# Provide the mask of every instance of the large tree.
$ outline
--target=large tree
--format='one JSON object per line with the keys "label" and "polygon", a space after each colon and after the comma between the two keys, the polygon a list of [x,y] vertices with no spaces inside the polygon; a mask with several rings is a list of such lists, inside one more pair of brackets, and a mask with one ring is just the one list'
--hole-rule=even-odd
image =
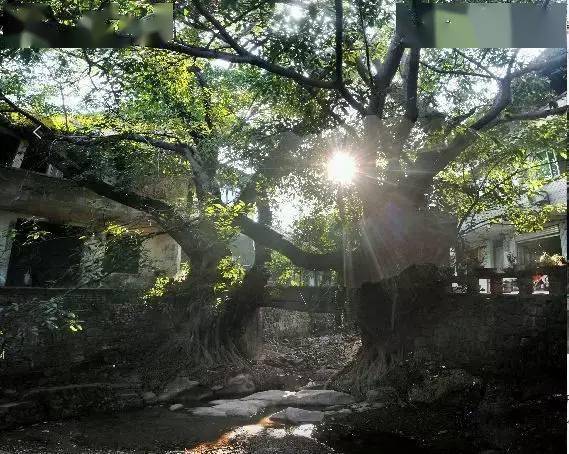
{"label": "large tree", "polygon": [[[565,71],[566,51],[550,51],[537,58],[517,49],[408,49],[394,29],[394,3],[359,0],[355,2],[217,1],[192,0],[175,4],[175,38],[158,49],[90,50],[59,50],[49,55],[11,51],[3,53],[1,124],[45,151],[48,160],[70,178],[100,194],[152,215],[191,258],[193,272],[211,285],[213,271],[227,251],[218,225],[232,226],[256,241],[258,268],[266,262],[269,249],[288,257],[294,265],[311,270],[339,270],[350,285],[390,278],[413,264],[441,263],[448,254],[454,227],[462,228],[473,213],[510,201],[510,215],[519,215],[512,205],[519,195],[537,187],[538,151],[563,151],[566,107],[556,107],[548,78]],[[336,208],[353,228],[348,250],[322,251],[304,248],[279,233],[271,216],[277,194],[289,191],[318,207]],[[158,155],[178,160],[179,169],[187,169],[188,193],[184,205],[142,194],[131,181],[111,185],[103,175],[115,166],[119,154],[130,168],[137,162],[148,163]],[[88,93],[93,106],[87,115],[84,104],[74,110],[62,101],[51,105],[35,91],[34,73],[13,73],[23,65],[29,68],[50,65],[66,78],[47,80],[44,87],[70,86],[86,75],[95,89]],[[338,192],[325,177],[325,162],[336,149],[345,150],[357,161],[357,172],[353,185]],[[76,18],[78,14],[53,1],[55,18]],[[232,187],[235,198],[230,203],[221,197],[223,188]],[[245,214],[251,204],[257,205],[257,221]],[[43,135],[39,139],[31,132],[39,126]]]}

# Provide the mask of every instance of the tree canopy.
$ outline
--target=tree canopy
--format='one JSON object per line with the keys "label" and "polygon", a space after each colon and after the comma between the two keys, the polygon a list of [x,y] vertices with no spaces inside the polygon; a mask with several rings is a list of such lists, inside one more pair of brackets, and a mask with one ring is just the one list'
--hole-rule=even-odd
{"label": "tree canopy", "polygon": [[[547,160],[566,159],[566,106],[557,106],[553,80],[566,71],[566,51],[560,49],[537,53],[522,49],[407,49],[394,29],[394,3],[370,1],[210,1],[192,0],[175,4],[175,38],[157,48],[98,49],[4,50],[0,55],[0,126],[42,148],[46,159],[70,178],[104,196],[151,214],[195,261],[217,261],[226,253],[212,254],[211,246],[237,230],[254,239],[260,252],[264,247],[280,252],[298,266],[309,269],[342,269],[337,228],[330,228],[339,215],[358,234],[358,220],[377,213],[378,208],[401,198],[414,211],[452,213],[461,229],[473,228],[472,214],[505,206],[500,219],[517,219],[524,229],[544,221],[520,205],[520,196],[537,192],[553,176],[544,173],[543,152],[549,152]],[[341,191],[326,176],[326,162],[337,149],[347,151],[357,162],[357,174],[351,186]],[[305,205],[312,220],[296,223],[297,235],[283,236],[272,214],[284,197]],[[70,24],[95,2],[77,3],[75,11],[53,0],[54,21]],[[160,178],[177,190],[141,190],[141,182]],[[135,2],[123,1],[120,8],[135,8]],[[39,125],[41,139],[32,133]]]}

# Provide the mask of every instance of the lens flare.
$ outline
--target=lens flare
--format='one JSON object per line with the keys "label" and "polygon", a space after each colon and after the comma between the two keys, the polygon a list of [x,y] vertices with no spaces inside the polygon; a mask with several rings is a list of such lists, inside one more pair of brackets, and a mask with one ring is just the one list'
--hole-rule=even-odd
{"label": "lens flare", "polygon": [[327,165],[328,177],[332,181],[341,185],[349,185],[353,180],[356,173],[356,162],[353,156],[344,152],[336,152],[330,159]]}

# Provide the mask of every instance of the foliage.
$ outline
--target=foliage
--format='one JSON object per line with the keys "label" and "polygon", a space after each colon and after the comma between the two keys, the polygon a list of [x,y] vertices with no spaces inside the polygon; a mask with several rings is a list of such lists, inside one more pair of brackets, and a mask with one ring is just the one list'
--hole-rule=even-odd
{"label": "foliage", "polygon": [[205,208],[205,214],[208,219],[212,221],[220,238],[227,241],[231,240],[240,230],[234,225],[234,221],[237,216],[246,215],[252,211],[252,205],[241,201],[236,202],[236,203],[224,205],[219,203],[213,203]]}
{"label": "foliage", "polygon": [[217,267],[218,273],[218,279],[213,288],[216,296],[216,305],[221,305],[228,296],[230,291],[241,284],[245,275],[245,270],[234,258],[227,256],[220,260]]}
{"label": "foliage", "polygon": [[286,287],[291,286],[301,286],[302,284],[300,277],[300,269],[294,266],[286,256],[277,252],[272,252],[270,261],[266,265],[271,275],[271,279],[276,286],[282,286]]}
{"label": "foliage", "polygon": [[562,266],[567,264],[566,258],[559,254],[550,255],[545,252],[538,258],[538,263],[543,266]]}
{"label": "foliage", "polygon": [[[393,56],[394,2],[363,1],[343,3],[342,42],[338,44],[337,13],[329,2],[294,3],[202,0],[175,4],[176,40],[170,49],[66,49],[1,51],[0,86],[2,93],[61,135],[88,138],[84,143],[64,142],[54,147],[81,165],[78,182],[94,179],[111,183],[119,192],[131,192],[169,203],[168,220],[198,218],[216,232],[199,246],[210,251],[213,243],[227,243],[239,231],[238,220],[252,213],[255,197],[274,206],[278,198],[305,205],[305,211],[293,227],[292,241],[305,252],[324,253],[344,248],[343,235],[358,240],[358,223],[366,209],[398,190],[408,190],[421,173],[417,166],[440,148],[471,131],[494,104],[500,77],[526,67],[538,54],[510,49],[422,49],[417,79],[417,119],[406,135],[400,133],[408,109],[407,76],[410,52],[406,49],[383,88],[384,104],[376,125],[370,128],[370,116],[360,110],[370,108],[380,84],[373,80]],[[512,100],[492,128],[474,129],[477,138],[452,158],[424,189],[429,207],[455,215],[463,232],[476,227],[476,214],[497,212],[488,222],[512,222],[520,229],[537,229],[559,207],[535,210],[524,203],[553,178],[544,165],[543,156],[556,160],[566,159],[566,119],[555,117],[528,122],[511,122],[512,116],[546,106],[555,96],[544,73],[530,72],[512,81]],[[325,162],[336,149],[348,150],[357,157],[360,168],[354,190],[339,198],[334,185],[325,178]],[[103,1],[64,2],[50,0],[57,19],[70,24],[87,10],[99,7]],[[294,283],[293,272],[283,256],[275,255],[271,263],[280,279]],[[118,1],[121,12],[147,14],[151,8],[148,2]],[[4,118],[20,127],[34,122],[9,108]],[[228,187],[233,196],[227,204],[218,194]],[[195,52],[212,51],[215,58],[200,58]],[[217,18],[212,23],[197,5]],[[152,207],[142,207],[155,217]],[[340,68],[342,80],[334,81]]]}
{"label": "foliage", "polygon": [[17,343],[33,343],[40,335],[44,331],[48,331],[65,329],[73,332],[77,332],[82,330],[81,320],[79,320],[76,314],[68,310],[65,306],[64,296],[59,296],[44,300],[33,299],[35,300],[22,303],[14,302],[6,306],[0,307],[0,337],[1,349],[8,348]]}
{"label": "foliage", "polygon": [[154,285],[144,293],[143,300],[146,302],[152,301],[163,296],[177,284],[180,284],[186,281],[190,277],[191,269],[189,262],[181,262],[179,271],[172,277],[166,276],[158,276],[155,281]]}

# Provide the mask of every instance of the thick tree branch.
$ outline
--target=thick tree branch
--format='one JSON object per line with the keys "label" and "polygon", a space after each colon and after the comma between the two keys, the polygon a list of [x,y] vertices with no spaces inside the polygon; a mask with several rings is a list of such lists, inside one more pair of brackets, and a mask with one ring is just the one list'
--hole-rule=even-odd
{"label": "thick tree branch", "polygon": [[407,61],[405,77],[404,78],[405,102],[405,116],[409,121],[414,122],[418,119],[418,108],[417,106],[418,96],[417,90],[418,86],[418,78],[420,54],[420,48],[412,48],[409,53],[409,57]]}
{"label": "thick tree branch", "polygon": [[497,119],[488,126],[491,127],[501,124],[516,121],[523,121],[534,120],[562,114],[567,112],[569,106],[564,106],[551,109],[528,112],[517,114],[509,114]]}
{"label": "thick tree branch", "polygon": [[376,66],[377,72],[373,79],[373,91],[367,114],[382,116],[386,97],[387,97],[387,90],[391,83],[403,56],[404,48],[401,38],[396,32],[391,41],[383,63],[378,62],[374,62]]}
{"label": "thick tree branch", "polygon": [[361,114],[365,115],[365,107],[361,103],[357,101],[347,88],[344,82],[343,75],[343,43],[344,35],[343,12],[343,0],[335,0],[335,78],[338,90],[341,96],[354,108]]}
{"label": "thick tree branch", "polygon": [[[52,145],[58,142],[65,142],[80,146],[85,146],[106,141],[129,140],[144,142],[160,148],[176,152],[185,151],[187,156],[194,159],[192,169],[195,165],[194,176],[202,168],[192,155],[189,147],[183,144],[174,144],[135,134],[121,134],[103,137],[84,137],[64,135],[60,136],[47,127],[42,138],[38,140],[28,128],[11,127],[17,134],[25,133],[26,137],[39,143],[41,149],[46,150],[48,162],[61,171],[66,178],[72,179],[78,184],[89,189],[102,196],[151,215],[182,247],[186,251],[196,250],[200,236],[194,221],[183,217],[168,203],[142,195],[124,188],[118,188],[94,176],[89,169],[74,159],[70,150],[63,151]],[[316,254],[305,252],[266,225],[261,225],[244,216],[237,218],[236,223],[243,233],[261,245],[280,252],[291,259],[295,265],[315,270],[340,269],[342,256],[334,254]],[[44,125],[39,120],[1,95],[3,100],[13,109],[27,118],[35,124]],[[202,190],[211,190],[209,185],[197,178],[196,185],[204,184]],[[2,122],[10,127],[10,123]]]}
{"label": "thick tree branch", "polygon": [[466,54],[458,49],[454,49],[455,53],[461,56],[466,60],[472,63],[487,74],[492,78],[497,79],[498,77],[494,74],[485,66],[480,62],[479,62]]}
{"label": "thick tree branch", "polygon": [[470,77],[477,77],[491,79],[497,79],[497,77],[486,74],[456,69],[454,70],[448,70],[442,69],[428,63],[422,61],[419,63],[432,71],[440,74],[457,75],[465,76]]}
{"label": "thick tree branch", "polygon": [[342,257],[340,253],[316,254],[305,251],[286,239],[279,233],[267,227],[252,220],[245,216],[241,216],[236,221],[242,232],[251,238],[257,243],[279,252],[289,258],[293,264],[302,268],[314,270],[327,270],[334,269],[339,270],[342,266]]}

